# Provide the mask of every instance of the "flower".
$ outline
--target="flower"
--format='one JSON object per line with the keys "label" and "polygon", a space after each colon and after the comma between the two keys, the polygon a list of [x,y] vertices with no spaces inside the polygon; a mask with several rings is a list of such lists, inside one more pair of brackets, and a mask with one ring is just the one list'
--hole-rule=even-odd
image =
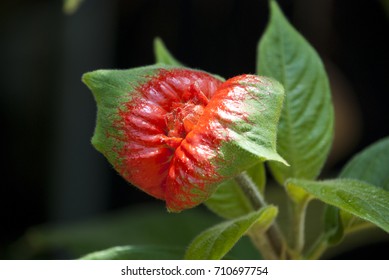
{"label": "flower", "polygon": [[92,140],[93,145],[108,158],[115,168],[128,182],[156,198],[165,200],[168,210],[176,212],[196,206],[208,198],[215,190],[219,183],[236,175],[261,160],[269,159],[284,162],[282,158],[275,152],[275,131],[282,104],[283,92],[282,87],[273,79],[251,75],[243,75],[235,77],[224,82],[205,72],[183,68],[150,66],[126,71],[112,70],[101,70],[85,74],[83,80],[94,93],[98,108],[98,116],[95,134]]}

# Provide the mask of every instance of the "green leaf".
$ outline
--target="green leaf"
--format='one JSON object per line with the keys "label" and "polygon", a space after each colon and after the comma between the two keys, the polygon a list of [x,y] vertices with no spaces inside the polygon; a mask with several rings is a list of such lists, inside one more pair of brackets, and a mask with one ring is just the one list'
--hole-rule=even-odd
{"label": "green leaf", "polygon": [[314,197],[326,203],[337,207],[360,218],[364,219],[378,226],[387,232],[389,232],[389,192],[364,182],[352,179],[340,179],[321,181],[312,181],[297,179],[291,179],[286,182],[286,188],[294,187],[294,188],[298,187],[303,189],[309,193]]}
{"label": "green leaf", "polygon": [[[236,218],[244,215],[254,211],[254,210],[250,202],[234,179],[231,179],[224,182],[219,185],[216,191],[205,203],[205,204],[210,210],[224,218],[229,219]],[[265,184],[265,171],[263,163],[260,163],[247,170],[248,174],[256,184],[258,191],[263,192]]]}
{"label": "green leaf", "polygon": [[[173,66],[185,66],[185,65],[176,59],[166,47],[163,41],[158,37],[157,36],[154,40],[154,52],[156,63]],[[220,76],[215,74],[210,74],[213,76],[218,79],[223,81],[225,80],[224,78]]]}
{"label": "green leaf", "polygon": [[265,167],[263,163],[259,163],[250,168],[246,171],[256,185],[258,189],[258,191],[262,194],[264,194],[265,190],[266,182],[266,174]]}
{"label": "green leaf", "polygon": [[342,170],[339,176],[341,178],[349,178],[356,179],[367,182],[385,190],[389,191],[389,136],[373,144],[358,154],[353,157],[345,166]]}
{"label": "green leaf", "polygon": [[183,66],[183,64],[176,59],[174,57],[168,50],[165,45],[161,39],[157,37],[157,38],[154,39],[154,51],[156,62],[157,63],[161,63],[166,65],[177,66]]}
{"label": "green leaf", "polygon": [[297,205],[302,205],[308,203],[313,198],[311,194],[310,196],[310,193],[298,186],[292,185],[287,185],[286,192],[287,190],[288,195],[293,202]]}
{"label": "green leaf", "polygon": [[278,212],[277,208],[274,206],[267,206],[258,211],[250,213],[237,219],[225,221],[203,232],[194,239],[187,250],[185,255],[185,259],[197,259],[201,260],[214,259],[212,260],[222,259],[249,229],[254,226],[256,230],[261,230],[266,231],[273,222]]}
{"label": "green leaf", "polygon": [[179,248],[163,246],[117,246],[115,247],[96,252],[90,253],[80,258],[82,260],[178,260],[183,258],[184,252],[184,248]]}
{"label": "green leaf", "polygon": [[[349,178],[364,181],[375,186],[389,191],[389,138],[384,138],[368,147],[358,154],[353,157],[345,166],[342,170],[339,176],[341,178]],[[342,224],[345,232],[351,232],[371,226],[371,224],[365,220],[359,218],[345,211],[338,212],[339,217],[333,217],[337,220],[341,217]],[[326,207],[330,209],[330,206]]]}
{"label": "green leaf", "polygon": [[281,185],[288,178],[296,178],[313,179],[317,177],[326,160],[332,142],[334,121],[330,90],[326,73],[320,57],[310,45],[289,23],[275,1],[270,1],[271,12],[270,21],[266,30],[258,45],[257,73],[274,78],[284,85],[286,95],[281,117],[278,127],[277,152],[290,164],[290,168],[275,162],[270,163],[270,168],[274,176]]}

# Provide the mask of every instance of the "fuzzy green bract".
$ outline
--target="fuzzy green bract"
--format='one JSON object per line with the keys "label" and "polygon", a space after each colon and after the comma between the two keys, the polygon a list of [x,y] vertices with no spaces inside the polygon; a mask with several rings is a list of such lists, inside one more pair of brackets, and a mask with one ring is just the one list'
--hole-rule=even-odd
{"label": "fuzzy green bract", "polygon": [[129,93],[134,91],[141,83],[146,83],[149,77],[155,75],[160,67],[153,66],[149,66],[126,70],[98,70],[84,74],[82,80],[91,90],[94,96],[97,106],[97,117],[95,130],[92,139],[92,143],[97,150],[103,153],[112,165],[119,164],[122,160],[117,153],[117,148],[125,145],[119,140],[123,138],[120,131],[116,130],[114,123],[121,120],[118,114],[118,110],[125,110],[125,104],[131,101],[132,97]]}
{"label": "fuzzy green bract", "polygon": [[325,162],[332,143],[333,133],[333,111],[328,80],[325,70],[320,58],[316,52],[309,44],[288,22],[275,1],[270,1],[271,14],[268,26],[258,46],[257,74],[272,77],[279,81],[285,88],[285,100],[281,118],[278,127],[277,149],[281,156],[289,163],[290,167],[276,163],[270,163],[271,171],[281,185],[286,179],[293,178],[315,179],[318,175]]}

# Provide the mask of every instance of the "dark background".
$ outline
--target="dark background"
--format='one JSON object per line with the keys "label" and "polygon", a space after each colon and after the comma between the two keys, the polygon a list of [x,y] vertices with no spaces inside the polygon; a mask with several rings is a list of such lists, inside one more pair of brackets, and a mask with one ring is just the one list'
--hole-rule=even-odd
{"label": "dark background", "polygon": [[[61,1],[37,0],[1,1],[0,8],[0,116],[2,159],[0,197],[0,258],[7,256],[3,253],[7,245],[18,239],[31,226],[46,223],[60,223],[86,219],[130,204],[153,200],[125,182],[116,174],[103,157],[92,148],[89,141],[93,133],[96,110],[92,95],[80,80],[82,73],[101,68],[130,68],[154,63],[152,44],[154,37],[160,36],[174,55],[188,66],[205,70],[228,78],[239,74],[255,72],[256,44],[264,30],[268,18],[267,1],[263,0],[130,0],[86,0],[73,15],[63,14]],[[384,39],[388,37],[388,17],[382,1],[322,0],[279,0],[279,4],[295,27],[309,40],[322,56],[330,76],[337,116],[335,145],[322,176],[335,176],[343,164],[356,152],[379,139],[389,135],[388,92],[388,45]]]}

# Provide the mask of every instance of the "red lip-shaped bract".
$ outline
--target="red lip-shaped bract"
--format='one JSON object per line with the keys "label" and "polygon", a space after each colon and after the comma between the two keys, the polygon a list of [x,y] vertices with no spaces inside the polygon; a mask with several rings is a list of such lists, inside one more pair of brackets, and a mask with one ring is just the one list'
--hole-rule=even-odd
{"label": "red lip-shaped bract", "polygon": [[[272,95],[275,81],[252,75],[243,75],[228,80],[224,82],[204,72],[182,68],[166,68],[151,67],[127,73],[117,72],[113,78],[101,71],[98,75],[88,74],[84,75],[84,82],[94,91],[99,110],[96,131],[92,141],[96,148],[104,154],[117,170],[127,181],[153,196],[166,201],[167,209],[176,212],[198,205],[209,197],[221,181],[231,178],[261,158],[260,151],[250,143],[264,142],[262,146],[275,150],[275,138],[268,141],[254,132],[252,128],[255,124],[256,116],[268,108],[259,94],[265,96]],[[114,87],[110,98],[101,98],[105,94],[103,88]],[[269,156],[265,155],[261,159],[283,160],[275,153]],[[252,157],[257,156],[256,160],[241,160],[240,156]],[[282,96],[275,98],[276,102],[282,104]],[[279,112],[269,114],[278,120]],[[115,79],[121,80],[115,85]],[[128,86],[123,82],[127,79]]]}

